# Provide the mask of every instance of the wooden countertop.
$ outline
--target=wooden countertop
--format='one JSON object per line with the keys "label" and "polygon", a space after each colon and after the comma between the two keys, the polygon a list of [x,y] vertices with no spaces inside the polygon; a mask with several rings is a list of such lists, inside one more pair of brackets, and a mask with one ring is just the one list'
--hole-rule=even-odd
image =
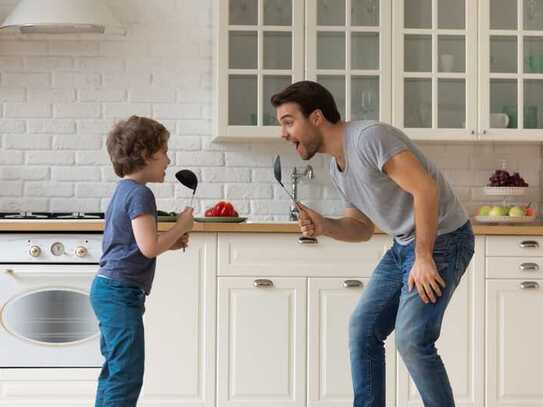
{"label": "wooden countertop", "polygon": [[[21,220],[11,221],[0,221],[0,232],[99,232],[103,231],[103,221],[97,221],[93,220],[89,221],[38,221],[34,220],[28,221]],[[300,233],[296,223],[264,223],[242,223],[238,224],[228,223],[195,223],[193,232],[222,232],[245,233]],[[474,230],[477,235],[543,235],[543,222],[521,225],[484,225],[474,223]],[[171,223],[163,222],[159,224],[159,231],[166,231],[171,227]],[[377,233],[383,233],[378,230]]]}

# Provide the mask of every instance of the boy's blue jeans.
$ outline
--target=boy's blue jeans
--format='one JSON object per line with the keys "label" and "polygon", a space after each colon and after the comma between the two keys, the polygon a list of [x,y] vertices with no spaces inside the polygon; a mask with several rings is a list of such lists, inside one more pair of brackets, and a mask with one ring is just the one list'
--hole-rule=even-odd
{"label": "boy's blue jeans", "polygon": [[143,383],[144,365],[144,330],[142,317],[144,312],[145,295],[142,289],[114,280],[100,277],[96,277],[93,282],[90,293],[91,303],[98,320],[101,334],[101,352],[105,359],[98,381],[95,407],[135,407]]}
{"label": "boy's blue jeans", "polygon": [[415,259],[415,242],[403,246],[395,242],[392,248],[388,250],[376,268],[351,317],[349,329],[351,365],[354,395],[354,407],[385,407],[385,361],[384,340],[395,329],[396,346],[423,400],[425,407],[454,407],[454,400],[447,373],[434,345],[439,336],[444,312],[474,253],[474,236],[469,222],[457,230],[437,237],[433,253],[433,257],[438,270],[446,285],[436,303],[423,303],[415,287],[409,293],[408,286],[408,278]]}

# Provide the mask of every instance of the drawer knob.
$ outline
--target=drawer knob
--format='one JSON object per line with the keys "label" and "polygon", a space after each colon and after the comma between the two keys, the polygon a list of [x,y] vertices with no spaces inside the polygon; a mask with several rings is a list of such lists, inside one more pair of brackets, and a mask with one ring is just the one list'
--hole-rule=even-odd
{"label": "drawer knob", "polygon": [[519,267],[521,271],[539,271],[539,265],[536,263],[522,263]]}
{"label": "drawer knob", "polygon": [[539,248],[539,243],[536,241],[531,240],[521,241],[520,246],[522,248]]}
{"label": "drawer knob", "polygon": [[298,238],[298,243],[301,244],[307,245],[308,244],[318,244],[318,239],[313,237],[308,237],[302,236]]}
{"label": "drawer knob", "polygon": [[258,279],[254,281],[253,285],[257,288],[269,288],[274,286],[273,282],[271,280],[267,279]]}
{"label": "drawer knob", "polygon": [[346,288],[355,288],[362,287],[363,285],[363,283],[361,281],[357,280],[346,280],[343,282],[343,286]]}
{"label": "drawer knob", "polygon": [[532,281],[525,281],[520,284],[520,288],[523,289],[537,289],[540,287],[538,282]]}

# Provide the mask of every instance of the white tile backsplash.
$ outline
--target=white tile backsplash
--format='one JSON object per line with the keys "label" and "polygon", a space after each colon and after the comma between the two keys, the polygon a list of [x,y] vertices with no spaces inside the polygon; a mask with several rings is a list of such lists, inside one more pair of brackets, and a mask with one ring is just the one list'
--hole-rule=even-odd
{"label": "white tile backsplash", "polygon": [[[276,154],[281,153],[287,184],[289,168],[307,164],[299,159],[291,147],[281,142],[266,144],[213,144],[215,108],[215,29],[216,1],[163,0],[159,1],[109,0],[113,10],[128,29],[127,36],[71,35],[47,36],[1,33],[0,38],[0,149],[0,210],[105,210],[116,180],[104,147],[105,135],[115,120],[134,114],[150,116],[163,122],[170,131],[170,157],[173,165],[168,171],[168,183],[153,186],[161,210],[179,210],[190,201],[191,193],[176,182],[173,175],[180,168],[191,167],[202,180],[195,199],[196,212],[200,213],[219,199],[231,199],[241,214],[264,220],[287,220],[289,204],[288,198],[273,179],[271,165]],[[529,199],[538,207],[541,199],[541,148],[540,144],[486,143],[425,143],[417,143],[425,153],[441,167],[460,198],[471,212],[488,199],[481,191],[493,169],[500,167],[502,159],[506,159],[508,168],[519,171],[530,185]],[[317,157],[311,161],[316,179],[302,182],[299,191],[302,200],[327,214],[340,214],[342,204],[328,177],[328,159]],[[4,18],[16,2],[12,0],[0,0],[0,18]]]}

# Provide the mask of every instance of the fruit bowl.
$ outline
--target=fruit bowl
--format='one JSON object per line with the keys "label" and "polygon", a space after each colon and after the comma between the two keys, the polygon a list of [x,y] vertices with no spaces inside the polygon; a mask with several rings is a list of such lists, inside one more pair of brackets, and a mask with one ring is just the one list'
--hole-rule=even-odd
{"label": "fruit bowl", "polygon": [[486,186],[484,190],[486,195],[504,195],[517,196],[524,195],[528,192],[528,187],[521,187],[503,186],[499,187],[499,186],[493,187],[495,186]]}
{"label": "fruit bowl", "polygon": [[482,216],[478,215],[474,217],[475,221],[479,223],[505,223],[509,224],[522,223],[530,223],[535,221],[537,217],[536,215],[528,216]]}

